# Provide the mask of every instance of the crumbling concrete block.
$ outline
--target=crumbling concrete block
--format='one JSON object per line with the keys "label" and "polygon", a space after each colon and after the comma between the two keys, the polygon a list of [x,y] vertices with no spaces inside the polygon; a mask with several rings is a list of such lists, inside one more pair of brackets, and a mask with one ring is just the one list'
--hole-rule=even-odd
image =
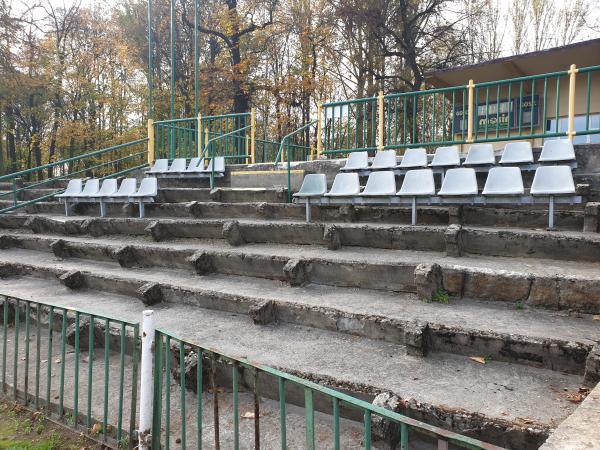
{"label": "crumbling concrete block", "polygon": [[199,275],[204,275],[215,272],[215,269],[212,255],[205,251],[201,251],[195,253],[186,260],[191,264],[195,271]]}
{"label": "crumbling concrete block", "polygon": [[464,296],[474,298],[513,302],[526,299],[529,295],[531,290],[532,281],[529,276],[497,269],[483,269],[472,270],[465,273],[463,289]]}
{"label": "crumbling concrete block", "polygon": [[463,252],[462,231],[462,225],[453,224],[446,229],[444,234],[445,238],[446,246],[446,255],[453,257],[458,257],[462,256]]}
{"label": "crumbling concrete block", "polygon": [[6,278],[14,276],[18,274],[19,272],[18,268],[13,265],[14,264],[6,263],[0,263],[0,278]]}
{"label": "crumbling concrete block", "polygon": [[83,232],[90,235],[94,237],[99,237],[104,235],[103,224],[101,220],[95,218],[93,219],[88,219],[83,222],[82,227]]}
{"label": "crumbling concrete block", "polygon": [[[79,321],[79,339],[80,351],[84,352],[88,350],[89,346],[90,330],[90,318],[82,315]],[[98,321],[94,321],[93,340],[94,348],[103,347],[105,342],[104,329],[105,324]],[[76,338],[76,332],[77,328],[75,323],[71,323],[66,329],[66,341],[69,345],[74,346]]]}
{"label": "crumbling concrete block", "polygon": [[222,189],[218,188],[213,188],[209,193],[209,197],[212,202],[221,202],[222,196]]}
{"label": "crumbling concrete block", "polygon": [[159,283],[152,282],[148,282],[136,290],[136,294],[139,299],[147,306],[152,306],[163,301],[163,295],[161,287]]}
{"label": "crumbling concrete block", "polygon": [[463,207],[464,206],[460,205],[458,206],[454,206],[448,207],[448,212],[449,224],[452,225],[462,225],[464,220],[463,213]]}
{"label": "crumbling concrete block", "polygon": [[122,214],[124,217],[128,217],[137,216],[139,212],[137,210],[137,205],[133,203],[128,202],[124,204],[123,204],[121,208]]}
{"label": "crumbling concrete block", "polygon": [[122,246],[118,248],[113,251],[113,258],[117,260],[121,267],[129,268],[135,266],[137,262],[136,255],[134,247],[128,245],[126,246]]}
{"label": "crumbling concrete block", "polygon": [[323,238],[326,243],[329,250],[336,250],[340,249],[342,245],[341,240],[340,231],[338,227],[334,225],[327,225],[324,230],[324,234]]}
{"label": "crumbling concrete block", "polygon": [[589,387],[593,387],[600,382],[600,341],[594,345],[586,360],[586,364],[585,368],[583,384]]}
{"label": "crumbling concrete block", "polygon": [[41,217],[37,216],[30,216],[24,223],[24,228],[30,229],[33,233],[37,234],[42,233],[47,229],[45,219]]}
{"label": "crumbling concrete block", "polygon": [[404,342],[406,349],[408,355],[417,356],[426,356],[429,349],[429,327],[428,323],[422,323],[414,321],[407,324],[404,328]]}
{"label": "crumbling concrete block", "polygon": [[273,217],[274,213],[274,209],[269,203],[265,202],[261,202],[256,206],[256,210],[257,216],[263,219],[269,219]]}
{"label": "crumbling concrete block", "polygon": [[249,309],[248,313],[254,324],[259,325],[266,325],[271,323],[276,320],[276,312],[275,303],[271,300],[263,301],[251,306]]}
{"label": "crumbling concrete block", "polygon": [[240,230],[239,222],[234,220],[235,221],[228,221],[223,224],[222,233],[223,238],[232,246],[238,246],[244,244],[244,241],[241,229]]}
{"label": "crumbling concrete block", "polygon": [[584,219],[583,232],[600,232],[600,203],[594,202],[590,202],[585,205],[584,214]]}
{"label": "crumbling concrete block", "polygon": [[[184,370],[185,388],[197,394],[198,353],[194,350],[190,350],[184,357]],[[180,383],[179,353],[177,350],[176,354],[171,354],[172,363],[171,364],[171,373],[174,379],[178,383]],[[208,370],[209,364],[202,364],[202,384],[201,389],[204,390],[208,384],[209,376]]]}
{"label": "crumbling concrete block", "polygon": [[77,270],[72,270],[62,274],[59,278],[59,281],[68,288],[75,290],[82,288],[84,286],[85,280],[82,273]]}
{"label": "crumbling concrete block", "polygon": [[164,225],[157,221],[154,221],[145,228],[145,232],[151,236],[154,241],[158,242],[166,240],[170,238],[170,234],[167,229]]}
{"label": "crumbling concrete block", "polygon": [[[400,431],[400,424],[387,420],[379,415],[373,414],[371,428],[374,439],[384,442],[386,449],[393,450],[397,448],[401,436]],[[375,406],[383,408],[397,413],[401,413],[404,405],[401,399],[397,396],[388,392],[383,392],[376,396],[372,403]]]}
{"label": "crumbling concrete block", "polygon": [[202,205],[197,201],[193,201],[187,204],[187,212],[194,217],[198,218],[203,216],[202,209]]}
{"label": "crumbling concrete block", "polygon": [[65,241],[61,239],[54,240],[56,241],[51,242],[49,246],[55,257],[62,259],[68,256],[68,250],[67,245]]}
{"label": "crumbling concrete block", "polygon": [[577,183],[576,186],[576,195],[578,195],[586,197],[590,195],[590,185],[587,183]]}
{"label": "crumbling concrete block", "polygon": [[356,209],[354,205],[350,204],[346,204],[348,205],[341,205],[338,210],[340,218],[344,221],[347,222],[356,222],[358,219],[358,214]]}
{"label": "crumbling concrete block", "polygon": [[285,265],[283,269],[284,275],[291,286],[300,286],[308,281],[306,261],[299,259],[290,259]]}
{"label": "crumbling concrete block", "polygon": [[427,263],[422,263],[415,268],[414,275],[414,280],[416,288],[416,292],[419,298],[427,301],[431,301],[439,290],[442,288],[442,270],[440,265],[436,263],[431,264]]}
{"label": "crumbling concrete block", "polygon": [[15,237],[10,235],[1,235],[0,238],[0,249],[7,249],[15,247],[18,242],[18,238]]}
{"label": "crumbling concrete block", "polygon": [[287,187],[281,186],[276,186],[275,190],[276,198],[279,202],[283,202],[287,201]]}

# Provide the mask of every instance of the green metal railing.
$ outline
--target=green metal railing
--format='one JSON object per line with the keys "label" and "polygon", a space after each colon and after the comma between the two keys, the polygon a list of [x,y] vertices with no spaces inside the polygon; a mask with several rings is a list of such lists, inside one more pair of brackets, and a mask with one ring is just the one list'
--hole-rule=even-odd
{"label": "green metal railing", "polygon": [[[256,151],[256,163],[271,163],[275,161],[281,146],[281,142],[272,141],[264,139],[255,139]],[[305,161],[309,160],[311,154],[311,150],[310,146],[292,142],[287,142],[285,147],[290,149],[293,161]]]}
{"label": "green metal railing", "polygon": [[323,126],[324,154],[333,154],[344,153],[361,150],[377,150],[378,118],[378,98],[374,97],[364,98],[323,104]]}
{"label": "green metal railing", "polygon": [[[278,403],[278,449],[295,448],[289,440],[288,421],[289,399],[302,397],[305,402],[293,406],[304,408],[304,448],[311,450],[317,449],[316,418],[316,404],[330,404],[331,442],[323,442],[323,436],[319,437],[318,445],[341,449],[342,417],[361,418],[363,448],[371,450],[373,442],[372,421],[375,416],[395,426],[400,430],[400,450],[409,450],[409,441],[432,441],[438,444],[470,449],[497,449],[501,448],[405,416],[318,384],[267,366],[253,363],[246,359],[231,356],[187,342],[169,332],[157,329],[155,334],[154,399],[152,434],[152,448],[168,449],[173,448],[229,448],[239,450],[241,440],[244,448],[261,448],[261,404],[261,391],[270,392]],[[240,427],[242,392],[252,400],[243,407],[251,412],[245,416],[253,420],[253,429]],[[269,428],[269,444],[273,449],[273,429]],[[298,421],[294,421],[295,434],[297,438]],[[205,400],[204,392],[211,397]],[[192,421],[180,420],[189,417]]]}
{"label": "green metal railing", "polygon": [[31,409],[43,410],[46,415],[72,428],[86,432],[96,439],[116,444],[121,448],[134,448],[138,383],[138,354],[139,324],[63,307],[2,295],[0,311],[2,315],[2,358],[1,362],[2,390],[4,396]]}
{"label": "green metal railing", "polygon": [[[11,189],[6,192],[0,192],[0,213],[11,211],[51,198],[63,190],[65,181],[72,178],[92,177],[101,179],[121,176],[146,166],[147,152],[145,145],[149,139],[146,138],[118,145],[33,168],[0,176],[0,183],[8,183]],[[50,171],[51,176],[40,181],[26,183],[22,181],[25,176],[34,173],[47,175]]]}
{"label": "green metal railing", "polygon": [[191,158],[197,156],[198,142],[198,136],[197,132],[198,122],[196,118],[179,119],[160,121],[154,122],[155,144],[154,143],[155,159],[167,159],[172,160],[176,158]]}

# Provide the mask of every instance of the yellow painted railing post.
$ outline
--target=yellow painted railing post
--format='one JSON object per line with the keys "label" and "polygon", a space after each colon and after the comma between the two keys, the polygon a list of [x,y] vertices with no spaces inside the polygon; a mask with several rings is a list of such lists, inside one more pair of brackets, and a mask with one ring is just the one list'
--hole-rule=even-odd
{"label": "yellow painted railing post", "polygon": [[378,108],[379,112],[378,117],[378,150],[383,152],[384,148],[384,90],[380,90],[378,97]]}
{"label": "yellow painted railing post", "polygon": [[251,136],[250,149],[251,163],[254,164],[255,162],[255,142],[256,120],[256,109],[252,107],[251,112]]}
{"label": "yellow painted railing post", "polygon": [[572,140],[576,133],[574,129],[575,107],[576,81],[576,75],[578,70],[575,64],[572,64],[568,72],[570,77],[569,82],[569,94],[568,117],[568,127],[567,136],[569,140]]}
{"label": "yellow painted railing post", "polygon": [[203,114],[199,113],[197,119],[197,156],[200,157],[202,153],[202,115]]}
{"label": "yellow painted railing post", "polygon": [[[319,102],[317,106],[317,128],[316,135],[317,133],[316,140],[316,159],[320,158],[323,148],[322,149],[323,144],[322,137],[322,111],[323,107],[322,102]],[[315,157],[312,158],[315,159]]]}
{"label": "yellow painted railing post", "polygon": [[148,145],[148,155],[147,160],[149,165],[153,165],[155,158],[155,138],[154,123],[153,119],[148,119],[147,123]]}
{"label": "yellow painted railing post", "polygon": [[473,142],[473,138],[474,104],[474,83],[472,79],[468,82],[468,112],[467,135],[467,142],[469,143]]}

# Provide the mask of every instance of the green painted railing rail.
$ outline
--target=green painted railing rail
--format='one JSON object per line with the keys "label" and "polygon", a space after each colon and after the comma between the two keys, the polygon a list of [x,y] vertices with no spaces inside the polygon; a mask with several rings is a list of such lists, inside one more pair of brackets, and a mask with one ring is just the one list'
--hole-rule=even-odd
{"label": "green painted railing rail", "polygon": [[[59,182],[76,177],[82,177],[93,176],[100,179],[121,176],[140,169],[146,166],[147,152],[145,145],[149,139],[145,138],[76,156],[29,169],[5,175],[0,177],[0,183],[11,183],[11,190],[0,194],[0,202],[10,197],[11,205],[0,208],[0,213],[16,210],[38,202],[46,200],[63,191],[62,187],[55,185]],[[48,170],[52,173],[51,177],[36,182],[19,185],[27,175],[35,173],[47,175]],[[31,198],[26,198],[29,192]]]}
{"label": "green painted railing rail", "polygon": [[[356,398],[333,389],[276,369],[191,343],[168,331],[157,328],[154,343],[155,354],[154,377],[154,404],[152,432],[152,448],[161,448],[168,450],[177,441],[177,448],[187,449],[186,443],[193,438],[196,442],[195,448],[201,449],[206,432],[210,429],[213,435],[211,448],[222,448],[224,435],[231,436],[232,446],[227,448],[239,449],[241,432],[239,420],[240,368],[248,369],[252,374],[243,377],[250,386],[254,401],[251,418],[254,422],[254,445],[245,438],[244,448],[261,448],[260,399],[261,384],[272,382],[277,387],[279,408],[279,449],[288,449],[286,393],[294,388],[304,392],[306,449],[313,450],[317,447],[315,395],[323,396],[332,405],[331,416],[333,423],[332,442],[319,442],[318,444],[336,449],[341,449],[341,406],[358,412],[362,420],[364,449],[370,449],[373,443],[372,418],[377,416],[399,427],[401,435],[400,450],[409,450],[409,439],[421,436],[436,440],[440,449],[449,444],[460,448],[498,450],[502,448],[491,444],[422,422]],[[231,393],[231,398],[233,422],[220,417],[219,393],[224,390]],[[211,428],[204,425],[207,421],[203,414],[203,388],[205,384],[212,393],[213,413]],[[227,387],[216,385],[216,372],[223,373],[227,366],[230,371],[231,391]],[[173,418],[195,417],[194,429],[188,431],[186,422],[177,419],[178,433],[172,432]],[[195,385],[195,408],[191,411],[187,409],[190,404],[186,399],[186,386]],[[196,360],[195,379],[186,379],[187,370],[181,370],[191,358]],[[170,373],[179,373],[175,381],[178,386],[170,387]],[[219,421],[226,426],[230,424],[233,429],[220,430]]]}

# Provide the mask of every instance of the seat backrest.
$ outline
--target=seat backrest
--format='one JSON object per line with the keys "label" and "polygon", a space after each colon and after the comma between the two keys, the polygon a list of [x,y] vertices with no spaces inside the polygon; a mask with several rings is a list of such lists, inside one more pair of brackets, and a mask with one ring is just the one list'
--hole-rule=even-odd
{"label": "seat backrest", "polygon": [[425,148],[411,148],[406,150],[406,151],[399,166],[400,168],[427,167],[427,153]]}
{"label": "seat backrest", "polygon": [[293,195],[306,197],[311,196],[319,196],[324,195],[327,189],[327,183],[325,174],[307,174],[304,178],[299,192]]}
{"label": "seat backrest", "polygon": [[98,196],[109,196],[114,195],[117,191],[117,180],[112,178],[108,178],[110,179],[105,179],[102,183],[100,190],[98,192]]}
{"label": "seat backrest", "polygon": [[455,168],[447,171],[438,195],[445,196],[477,195],[478,189],[475,171],[473,168]]}
{"label": "seat backrest", "polygon": [[515,164],[532,163],[534,160],[531,145],[529,142],[521,141],[516,142],[510,142],[506,144],[500,160],[500,164]]}
{"label": "seat backrest", "polygon": [[571,161],[576,159],[572,142],[568,139],[554,139],[545,141],[538,161],[541,162],[566,161]]}
{"label": "seat backrest", "polygon": [[98,193],[100,186],[100,180],[98,179],[91,179],[86,182],[86,183],[81,193],[81,195],[88,196],[93,196]]}
{"label": "seat backrest", "polygon": [[408,171],[405,176],[400,190],[396,195],[405,196],[420,196],[435,195],[435,186],[433,172],[431,169],[418,169]]}
{"label": "seat backrest", "polygon": [[169,172],[182,172],[186,170],[186,159],[184,158],[178,158],[174,159],[169,169]]}
{"label": "seat backrest", "polygon": [[384,196],[396,194],[396,188],[395,175],[393,171],[383,171],[381,172],[373,172],[369,175],[366,186],[362,193],[362,195]]}
{"label": "seat backrest", "polygon": [[468,153],[463,165],[484,165],[495,164],[495,158],[494,154],[493,145],[488,143],[480,143],[478,144],[474,144],[470,146]]}
{"label": "seat backrest", "polygon": [[215,157],[215,172],[219,172],[221,173],[225,171],[225,157],[221,157]]}
{"label": "seat backrest", "polygon": [[456,166],[460,165],[460,158],[458,148],[457,146],[446,146],[444,147],[438,147],[436,150],[430,166],[435,167],[445,167]]}
{"label": "seat backrest", "polygon": [[142,179],[140,186],[137,192],[136,191],[136,196],[143,197],[155,197],[158,193],[158,188],[157,179],[153,177],[147,177]]}
{"label": "seat backrest", "polygon": [[153,166],[150,171],[151,172],[161,173],[164,172],[168,171],[169,166],[168,165],[168,160],[166,159],[160,159],[156,160]]}
{"label": "seat backrest", "polygon": [[393,168],[397,166],[396,154],[395,150],[386,150],[384,151],[379,151],[377,152],[371,165],[371,169]]}
{"label": "seat backrest", "polygon": [[542,166],[537,168],[534,177],[531,187],[530,192],[533,195],[548,195],[571,194],[575,194],[575,187],[571,169],[569,166]]}
{"label": "seat backrest", "polygon": [[485,195],[520,195],[524,194],[524,190],[522,176],[520,168],[516,167],[493,167],[489,171],[482,194]]}
{"label": "seat backrest", "polygon": [[358,195],[360,192],[360,186],[359,177],[358,173],[338,173],[335,178],[331,189],[328,194],[332,195],[343,196],[349,196]]}
{"label": "seat backrest", "polygon": [[81,179],[73,179],[69,181],[69,182],[66,189],[62,195],[66,196],[71,195],[76,195],[81,193],[82,191],[82,186],[83,184]]}
{"label": "seat backrest", "polygon": [[125,178],[121,183],[118,190],[117,195],[121,196],[132,195],[136,192],[137,184],[137,180],[134,178]]}
{"label": "seat backrest", "polygon": [[198,166],[200,162],[201,158],[195,157],[193,158],[191,158],[187,168],[187,171],[195,171]]}
{"label": "seat backrest", "polygon": [[368,168],[368,152],[364,151],[365,152],[354,152],[349,155],[344,167],[344,170],[359,170]]}

